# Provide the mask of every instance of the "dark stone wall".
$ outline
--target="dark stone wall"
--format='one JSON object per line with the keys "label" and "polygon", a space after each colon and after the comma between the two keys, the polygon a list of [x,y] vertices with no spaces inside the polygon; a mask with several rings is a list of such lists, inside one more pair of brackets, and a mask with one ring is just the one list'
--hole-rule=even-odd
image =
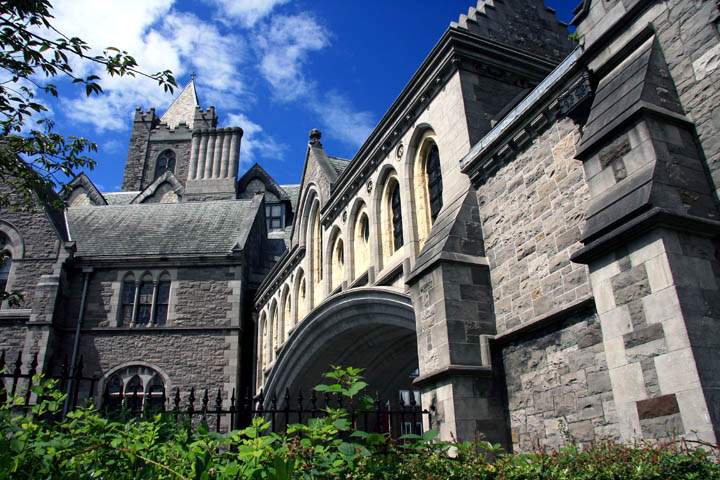
{"label": "dark stone wall", "polygon": [[617,439],[619,435],[610,378],[602,341],[600,324],[592,306],[589,310],[572,315],[552,329],[544,329],[527,335],[502,347],[502,359],[506,378],[508,406],[513,447],[517,451],[527,451],[542,446],[557,447],[564,444],[567,435],[584,444],[606,438]]}

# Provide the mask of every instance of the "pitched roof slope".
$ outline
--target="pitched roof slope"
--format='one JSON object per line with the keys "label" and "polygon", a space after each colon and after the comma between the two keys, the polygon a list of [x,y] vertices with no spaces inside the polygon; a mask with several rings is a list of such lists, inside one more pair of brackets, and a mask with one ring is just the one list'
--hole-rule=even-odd
{"label": "pitched roof slope", "polygon": [[199,105],[197,94],[195,88],[194,81],[191,81],[171,104],[165,113],[161,117],[160,122],[166,124],[171,128],[175,128],[181,123],[185,123],[192,130],[194,123],[195,108]]}
{"label": "pitched roof slope", "polygon": [[71,238],[77,242],[77,256],[93,257],[142,256],[166,256],[230,254],[237,244],[243,249],[259,209],[261,198],[249,200],[240,200],[193,202],[170,204],[151,204],[111,205],[100,207],[79,207],[66,210]]}

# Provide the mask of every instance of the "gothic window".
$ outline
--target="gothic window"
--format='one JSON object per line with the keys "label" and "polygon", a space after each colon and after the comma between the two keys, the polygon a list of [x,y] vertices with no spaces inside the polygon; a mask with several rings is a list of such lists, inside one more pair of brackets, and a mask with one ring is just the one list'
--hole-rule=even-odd
{"label": "gothic window", "polygon": [[425,166],[427,181],[428,194],[430,207],[430,213],[431,221],[434,222],[443,205],[442,195],[443,189],[439,152],[437,147],[434,143],[429,151],[426,161]]}
{"label": "gothic window", "polygon": [[392,188],[390,197],[392,217],[393,251],[396,251],[403,246],[404,241],[403,236],[402,213],[399,186],[396,182]]}
{"label": "gothic window", "polygon": [[138,303],[137,315],[135,321],[135,325],[146,326],[150,323],[152,310],[154,287],[152,277],[149,275],[145,275],[142,280],[139,286]]}
{"label": "gothic window", "polygon": [[332,251],[330,252],[332,269],[331,288],[333,291],[341,285],[344,275],[344,244],[342,238],[338,235],[337,235],[334,242]]}
{"label": "gothic window", "polygon": [[260,352],[259,357],[264,367],[269,361],[267,352],[269,351],[269,340],[267,318],[265,313],[263,312],[260,323],[261,332],[262,336],[261,337]]}
{"label": "gothic window", "polygon": [[133,273],[128,273],[123,280],[121,290],[121,298],[118,319],[118,326],[161,326],[167,323],[171,285],[170,277],[166,272],[161,275],[159,281],[155,281],[151,273],[146,273],[140,282],[136,281]]}
{"label": "gothic window", "polygon": [[368,270],[370,263],[370,259],[369,232],[370,228],[368,216],[364,209],[360,209],[357,215],[357,220],[355,226],[353,249],[352,254],[354,257],[354,277],[356,278]]}
{"label": "gothic window", "polygon": [[297,290],[295,295],[296,301],[296,322],[302,320],[307,312],[307,297],[306,280],[304,276],[304,272],[300,269],[297,274],[297,281],[296,279]]}
{"label": "gothic window", "polygon": [[0,233],[0,292],[6,292],[10,272],[12,265],[12,257],[8,247],[9,242],[6,236]]}
{"label": "gothic window", "polygon": [[157,289],[156,311],[155,316],[155,325],[165,325],[167,320],[170,291],[171,282],[168,275],[164,274],[160,279]]}
{"label": "gothic window", "polygon": [[119,322],[120,326],[129,326],[132,322],[135,299],[136,286],[133,274],[127,274],[123,280],[122,289],[122,300],[120,320]]}
{"label": "gothic window", "polygon": [[168,149],[164,151],[157,157],[155,173],[155,180],[161,176],[165,173],[169,171],[174,172],[176,160],[176,156],[174,151]]}
{"label": "gothic window", "polygon": [[279,317],[277,305],[276,301],[273,301],[271,308],[272,338],[272,343],[273,347],[271,353],[274,359],[275,354],[274,352],[278,349],[281,343],[281,336],[279,322]]}
{"label": "gothic window", "polygon": [[282,231],[285,227],[285,206],[281,203],[268,203],[265,207],[267,230],[268,232],[275,231]]}
{"label": "gothic window", "polygon": [[286,286],[287,293],[286,291],[284,313],[284,317],[285,331],[288,332],[292,326],[292,315],[291,311],[292,305],[292,296],[289,292],[289,290]]}
{"label": "gothic window", "polygon": [[126,367],[112,375],[105,385],[103,400],[105,410],[110,412],[119,410],[123,407],[136,414],[145,411],[156,411],[161,410],[165,407],[166,395],[165,385],[162,376],[154,369],[144,366],[132,366]]}

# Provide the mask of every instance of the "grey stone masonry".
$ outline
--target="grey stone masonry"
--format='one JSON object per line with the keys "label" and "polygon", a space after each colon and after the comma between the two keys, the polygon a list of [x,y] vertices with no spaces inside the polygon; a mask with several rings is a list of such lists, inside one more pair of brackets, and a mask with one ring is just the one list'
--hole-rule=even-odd
{"label": "grey stone masonry", "polygon": [[526,451],[541,447],[559,447],[572,440],[585,444],[606,439],[615,440],[619,438],[618,419],[616,415],[609,372],[605,356],[600,325],[592,305],[582,311],[566,318],[553,327],[524,335],[502,346],[502,357],[507,388],[512,443],[515,451]]}
{"label": "grey stone masonry", "polygon": [[576,143],[578,139],[577,129],[568,119],[553,125],[515,158],[505,165],[478,187],[477,193],[487,256],[490,262],[495,314],[498,333],[518,327],[550,312],[571,305],[590,294],[588,282],[587,268],[570,262],[570,253],[578,247],[582,225],[585,219],[589,191],[583,180],[582,163],[574,159]]}

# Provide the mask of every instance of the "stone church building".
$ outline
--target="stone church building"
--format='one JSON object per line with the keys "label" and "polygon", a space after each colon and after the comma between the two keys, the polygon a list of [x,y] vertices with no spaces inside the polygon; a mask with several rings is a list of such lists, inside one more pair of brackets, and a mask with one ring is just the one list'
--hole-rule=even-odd
{"label": "stone church building", "polygon": [[717,2],[680,0],[583,0],[575,10],[576,42],[541,0],[480,0],[448,28],[352,159],[335,158],[317,130],[311,131],[299,185],[280,185],[258,164],[239,177],[242,129],[218,128],[215,108],[201,109],[191,82],[161,117],[152,110],[135,113],[121,193],[100,192],[85,175],[75,179],[62,207],[41,204],[33,213],[0,210],[0,246],[9,256],[0,276],[3,288],[25,294],[20,308],[0,308],[0,348],[9,355],[37,356],[45,370],[57,368],[61,358],[82,355],[88,371],[99,377],[96,398],[140,384],[148,402],[158,392],[181,387],[237,389],[281,396],[285,389],[309,391],[331,363],[359,366],[381,398],[419,399],[443,438],[470,439],[480,436],[518,450],[562,444],[564,426],[577,441],[659,439],[679,435],[715,443],[720,439],[720,210],[720,117],[714,109],[720,99],[720,7]]}

